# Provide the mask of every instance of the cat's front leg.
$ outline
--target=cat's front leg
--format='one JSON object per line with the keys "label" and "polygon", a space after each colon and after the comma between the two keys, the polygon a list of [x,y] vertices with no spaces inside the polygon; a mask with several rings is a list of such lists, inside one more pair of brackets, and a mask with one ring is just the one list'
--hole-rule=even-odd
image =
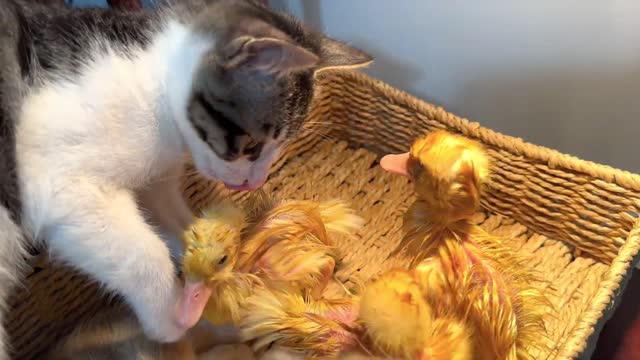
{"label": "cat's front leg", "polygon": [[133,195],[128,191],[102,186],[94,186],[85,182],[82,186],[75,184],[48,201],[49,207],[58,213],[55,221],[47,225],[46,238],[54,255],[84,271],[111,290],[122,294],[135,312],[148,336],[158,341],[175,341],[199,320],[206,301],[202,294],[186,290],[175,275],[167,246],[146,222],[139,211]]}
{"label": "cat's front leg", "polygon": [[170,248],[172,256],[176,259],[182,259],[183,245],[181,238],[182,233],[189,225],[193,219],[193,215],[185,201],[181,191],[181,184],[183,172],[181,167],[176,167],[161,177],[153,180],[146,186],[137,192],[137,197],[140,205],[144,210],[149,219],[153,225],[158,227],[161,236]]}

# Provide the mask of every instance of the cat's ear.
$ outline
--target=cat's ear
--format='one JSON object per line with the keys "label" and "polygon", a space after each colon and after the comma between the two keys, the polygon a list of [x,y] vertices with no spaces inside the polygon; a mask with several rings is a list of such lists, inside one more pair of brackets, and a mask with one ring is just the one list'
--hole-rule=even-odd
{"label": "cat's ear", "polygon": [[372,56],[360,50],[346,44],[340,41],[335,40],[328,37],[323,37],[321,42],[320,55],[320,61],[317,71],[328,69],[355,69],[369,66],[374,60]]}
{"label": "cat's ear", "polygon": [[243,36],[234,39],[223,49],[219,57],[219,64],[225,68],[230,70],[244,67],[254,70],[263,75],[276,76],[281,76],[293,72],[305,70],[315,67],[319,62],[319,57],[312,52],[302,47],[285,40],[274,38],[256,38],[249,36]]}

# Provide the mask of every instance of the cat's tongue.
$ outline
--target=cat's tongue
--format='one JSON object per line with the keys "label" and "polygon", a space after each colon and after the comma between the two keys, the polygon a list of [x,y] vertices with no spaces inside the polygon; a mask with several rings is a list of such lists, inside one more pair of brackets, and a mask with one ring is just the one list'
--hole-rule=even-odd
{"label": "cat's tongue", "polygon": [[224,183],[225,187],[230,190],[241,191],[247,191],[256,190],[263,186],[267,179],[268,175],[268,171],[257,171],[258,176],[253,176],[249,180],[245,180],[243,183],[238,185],[234,184]]}
{"label": "cat's tongue", "polygon": [[187,329],[193,327],[200,319],[207,303],[211,295],[212,291],[205,283],[204,281],[195,282],[187,281],[185,284],[184,289],[177,304],[177,315],[179,325]]}
{"label": "cat's tongue", "polygon": [[255,187],[255,188],[251,186],[247,183],[246,182],[240,185],[234,185],[226,183],[224,183],[225,187],[230,190],[239,191],[248,191],[257,189],[260,186]]}

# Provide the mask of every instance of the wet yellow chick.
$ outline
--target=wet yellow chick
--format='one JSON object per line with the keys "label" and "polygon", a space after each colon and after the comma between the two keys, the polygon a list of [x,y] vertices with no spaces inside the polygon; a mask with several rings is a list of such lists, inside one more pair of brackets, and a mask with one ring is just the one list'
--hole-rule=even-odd
{"label": "wet yellow chick", "polygon": [[247,310],[246,303],[256,289],[267,287],[272,288],[286,287],[296,289],[299,293],[319,297],[333,274],[335,263],[335,247],[331,245],[330,236],[351,235],[352,230],[361,224],[361,220],[342,202],[334,201],[319,203],[299,201],[276,202],[262,191],[257,191],[251,196],[243,209],[227,204],[219,204],[207,210],[184,234],[186,251],[183,260],[183,271],[188,282],[205,286],[212,294],[204,310],[203,317],[215,324],[237,324]]}
{"label": "wet yellow chick", "polygon": [[399,359],[466,360],[473,359],[473,329],[462,319],[451,313],[450,304],[442,304],[439,297],[433,295],[441,279],[429,274],[426,266],[419,271],[394,270],[384,274],[366,286],[360,297],[315,300],[303,297],[294,291],[267,289],[257,291],[248,301],[247,306],[252,309],[242,320],[240,328],[243,339],[251,342],[255,352],[261,352],[273,344],[314,359],[339,358],[345,354],[356,353]]}
{"label": "wet yellow chick", "polygon": [[473,325],[474,336],[473,341],[477,359],[531,359],[528,349],[537,347],[544,330],[542,318],[548,308],[548,302],[542,293],[531,284],[539,280],[528,269],[524,260],[511,248],[479,227],[471,223],[470,218],[479,206],[483,188],[489,180],[489,159],[481,145],[467,138],[442,131],[435,131],[415,141],[408,153],[387,156],[380,162],[384,169],[410,177],[414,183],[417,200],[409,209],[404,220],[405,235],[395,253],[402,251],[410,257],[412,266],[416,266],[422,277],[429,280],[437,295],[450,305],[450,313],[468,313],[468,324]]}
{"label": "wet yellow chick", "polygon": [[333,276],[337,254],[334,239],[339,236],[352,236],[364,221],[341,201],[331,200],[322,202],[306,201],[290,201],[276,202],[259,192],[249,202],[250,209],[257,209],[250,216],[252,225],[247,232],[240,251],[237,266],[239,270],[253,273],[270,282],[272,287],[291,285],[302,290],[313,298],[318,299]]}
{"label": "wet yellow chick", "polygon": [[219,325],[233,323],[239,319],[241,312],[241,307],[245,298],[251,295],[253,287],[262,283],[255,275],[235,271],[235,266],[241,241],[242,231],[246,225],[245,216],[241,209],[229,203],[224,202],[212,206],[202,213],[185,232],[183,236],[185,251],[182,262],[182,268],[186,283],[190,286],[204,288],[210,295],[202,316],[214,324]]}
{"label": "wet yellow chick", "polygon": [[361,296],[358,320],[364,329],[368,345],[374,354],[397,358],[410,359],[453,360],[468,360],[473,359],[472,329],[465,323],[464,315],[451,313],[451,309],[434,298],[434,302],[429,301],[429,292],[434,291],[415,272],[397,269],[385,273],[368,285]]}
{"label": "wet yellow chick", "polygon": [[182,267],[186,280],[192,282],[208,282],[216,273],[233,268],[241,241],[241,233],[245,225],[245,219],[242,210],[228,203],[221,203],[210,207],[201,214],[183,234],[183,241],[185,250],[182,262]]}
{"label": "wet yellow chick", "polygon": [[251,341],[254,351],[259,352],[263,351],[273,344],[285,349],[302,354],[307,358],[331,358],[343,352],[360,348],[359,338],[361,331],[356,322],[358,308],[357,299],[338,299],[332,300],[326,299],[316,300],[305,298],[297,292],[284,289],[259,289],[248,301],[247,306],[251,309],[242,320],[240,328],[242,337],[245,341]]}

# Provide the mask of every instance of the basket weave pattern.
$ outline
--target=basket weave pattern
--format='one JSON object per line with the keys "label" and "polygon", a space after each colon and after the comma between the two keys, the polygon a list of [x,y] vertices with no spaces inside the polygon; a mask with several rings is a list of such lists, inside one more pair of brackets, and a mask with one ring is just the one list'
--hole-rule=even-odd
{"label": "basket weave pattern", "polygon": [[[574,359],[582,353],[596,324],[610,305],[640,247],[639,226],[635,214],[640,213],[640,176],[587,162],[493,132],[414,98],[362,74],[350,72],[328,72],[318,77],[319,87],[310,116],[310,126],[300,138],[292,144],[274,167],[266,189],[281,198],[321,200],[335,198],[347,200],[367,221],[356,240],[338,243],[342,257],[339,263],[337,277],[347,285],[360,284],[380,272],[405,263],[402,257],[390,258],[389,254],[401,238],[402,215],[413,199],[413,188],[406,179],[384,173],[377,164],[377,159],[385,153],[406,151],[415,138],[435,129],[444,129],[471,137],[485,144],[492,160],[493,175],[476,221],[489,232],[512,239],[522,252],[529,256],[531,266],[540,271],[548,282],[547,293],[558,312],[546,319],[550,351],[536,355],[540,359]],[[40,258],[26,282],[26,288],[14,297],[9,329],[19,359],[37,358],[52,341],[68,332],[73,325],[109,302],[84,276]],[[184,181],[184,193],[195,211],[222,196],[230,196],[240,201],[245,195],[226,191],[219,185],[193,175]]]}

